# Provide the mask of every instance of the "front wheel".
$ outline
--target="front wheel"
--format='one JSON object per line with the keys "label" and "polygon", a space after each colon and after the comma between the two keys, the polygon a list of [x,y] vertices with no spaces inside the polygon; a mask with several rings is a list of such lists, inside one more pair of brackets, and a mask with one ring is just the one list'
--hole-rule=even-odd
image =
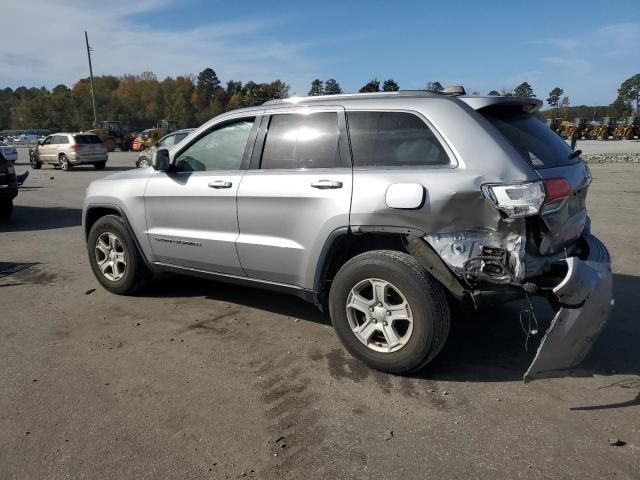
{"label": "front wheel", "polygon": [[137,167],[140,168],[146,168],[150,166],[150,164],[148,158],[143,156],[138,159],[138,162]]}
{"label": "front wheel", "polygon": [[144,285],[148,279],[149,273],[135,245],[126,225],[120,217],[113,215],[107,215],[97,220],[90,230],[87,245],[90,264],[94,274],[103,287],[112,293],[123,295],[132,293]]}
{"label": "front wheel", "polygon": [[30,166],[34,169],[40,169],[42,166],[42,162],[39,161],[36,156],[35,152],[30,152]]}
{"label": "front wheel", "polygon": [[329,308],[332,322],[338,336],[345,347],[352,355],[374,369],[390,373],[398,374],[416,371],[432,360],[443,347],[449,332],[450,316],[448,301],[443,289],[412,256],[402,252],[379,250],[364,253],[353,258],[343,265],[334,278],[329,295]]}

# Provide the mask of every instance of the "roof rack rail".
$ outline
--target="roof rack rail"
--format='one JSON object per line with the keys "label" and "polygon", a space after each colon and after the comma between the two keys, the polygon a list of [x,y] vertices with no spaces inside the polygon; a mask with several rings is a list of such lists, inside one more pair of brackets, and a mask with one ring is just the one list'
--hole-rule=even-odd
{"label": "roof rack rail", "polygon": [[281,99],[276,99],[265,102],[261,105],[293,104],[308,103],[319,101],[325,101],[333,99],[369,98],[384,97],[430,97],[443,95],[447,95],[446,93],[423,90],[400,90],[391,92],[375,92],[355,93],[312,96],[297,96]]}

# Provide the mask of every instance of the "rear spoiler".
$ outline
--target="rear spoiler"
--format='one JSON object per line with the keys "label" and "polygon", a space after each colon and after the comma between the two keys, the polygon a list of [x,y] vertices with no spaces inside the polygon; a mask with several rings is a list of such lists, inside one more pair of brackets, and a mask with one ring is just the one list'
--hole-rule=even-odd
{"label": "rear spoiler", "polygon": [[537,111],[542,107],[543,103],[541,100],[533,98],[521,97],[489,96],[458,96],[457,98],[467,104],[475,110],[480,110],[491,107],[520,107],[524,111],[532,113]]}

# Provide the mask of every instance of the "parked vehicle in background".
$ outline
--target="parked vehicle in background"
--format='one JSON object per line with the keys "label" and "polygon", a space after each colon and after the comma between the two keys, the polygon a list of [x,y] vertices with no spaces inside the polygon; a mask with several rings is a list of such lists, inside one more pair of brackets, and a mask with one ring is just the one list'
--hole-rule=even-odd
{"label": "parked vehicle in background", "polygon": [[624,139],[630,140],[635,138],[635,136],[640,136],[640,117],[628,116],[617,125],[613,133],[614,137],[619,140]]}
{"label": "parked vehicle in background", "polygon": [[13,147],[2,141],[0,141],[0,152],[5,159],[10,161],[14,163],[16,162],[18,157],[18,153],[16,149]]}
{"label": "parked vehicle in background", "polygon": [[104,169],[108,158],[108,154],[106,146],[97,135],[88,133],[56,133],[46,137],[43,141],[38,143],[34,149],[30,151],[30,163],[33,169],[39,169],[44,164],[48,164],[56,166],[64,171],[68,171],[74,166],[85,164],[93,165],[97,169]]}
{"label": "parked vehicle in background", "polygon": [[177,121],[169,120],[159,120],[155,128],[143,130],[140,134],[139,133],[133,141],[132,149],[135,151],[142,151],[148,149],[153,145],[161,138],[167,134],[177,130],[178,126]]}
{"label": "parked vehicle in background", "polygon": [[131,150],[133,139],[131,134],[128,129],[123,127],[120,121],[102,121],[99,128],[88,130],[83,133],[91,133],[99,136],[104,143],[107,149],[107,151],[112,152],[118,148],[122,151],[127,151]]}
{"label": "parked vehicle in background", "polygon": [[[390,92],[298,98],[267,102],[262,106],[226,112],[203,125],[173,149],[159,148],[152,159],[152,168],[127,171],[93,182],[87,190],[82,216],[91,268],[99,282],[112,293],[127,294],[142,286],[153,272],[176,272],[293,293],[328,311],[338,336],[349,353],[373,368],[392,373],[413,372],[430,362],[442,349],[460,304],[475,305],[536,295],[548,299],[556,314],[524,379],[556,375],[582,362],[606,321],[612,306],[612,278],[608,250],[591,232],[585,202],[592,175],[583,160],[568,145],[533,115],[543,103],[533,98],[458,96],[426,92]],[[527,336],[538,333],[532,323],[523,327]]]}
{"label": "parked vehicle in background", "polygon": [[0,147],[0,220],[5,220],[11,217],[13,210],[13,200],[18,194],[18,185],[16,177],[13,156],[9,153],[7,158],[4,153],[10,150],[4,147]]}
{"label": "parked vehicle in background", "polygon": [[141,168],[145,168],[150,167],[153,154],[158,148],[170,148],[179,143],[188,136],[188,134],[196,129],[191,128],[189,129],[183,129],[175,131],[163,137],[148,149],[139,153],[136,162],[136,167]]}

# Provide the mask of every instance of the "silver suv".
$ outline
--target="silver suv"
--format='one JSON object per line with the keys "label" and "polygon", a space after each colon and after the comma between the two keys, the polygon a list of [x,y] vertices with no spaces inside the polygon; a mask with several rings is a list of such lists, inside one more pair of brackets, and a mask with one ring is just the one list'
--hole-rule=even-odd
{"label": "silver suv", "polygon": [[152,159],[152,168],[126,171],[92,183],[87,192],[82,218],[91,266],[100,283],[112,293],[129,294],[156,272],[175,272],[289,292],[327,309],[338,336],[349,352],[374,368],[395,374],[421,369],[441,351],[461,302],[478,307],[488,300],[509,300],[534,294],[547,298],[557,313],[524,379],[555,375],[582,362],[606,320],[612,306],[612,280],[608,250],[591,233],[584,200],[592,177],[584,161],[533,115],[542,102],[529,98],[461,96],[410,92],[387,93],[299,98],[268,102],[259,107],[226,112],[203,125],[170,150],[159,148]]}
{"label": "silver suv", "polygon": [[87,133],[58,133],[48,136],[42,141],[38,143],[34,150],[30,150],[30,163],[33,169],[40,169],[43,164],[51,164],[58,167],[64,171],[68,171],[74,166],[85,164],[91,164],[98,170],[104,169],[108,158],[107,148],[98,135]]}

